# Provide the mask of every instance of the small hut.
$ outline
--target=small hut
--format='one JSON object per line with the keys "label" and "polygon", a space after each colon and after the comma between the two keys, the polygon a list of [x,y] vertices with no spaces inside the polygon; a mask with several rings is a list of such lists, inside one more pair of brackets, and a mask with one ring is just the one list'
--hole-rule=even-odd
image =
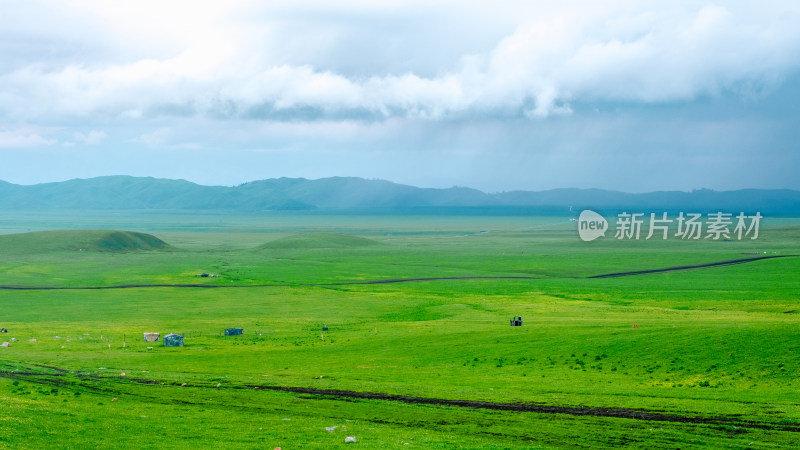
{"label": "small hut", "polygon": [[145,342],[156,342],[158,341],[160,337],[160,333],[152,332],[147,332],[142,334]]}
{"label": "small hut", "polygon": [[227,328],[229,329],[225,329],[225,336],[231,336],[242,335],[243,333],[243,329],[241,328]]}
{"label": "small hut", "polygon": [[163,337],[163,342],[165,347],[184,347],[184,336],[172,333],[171,333]]}
{"label": "small hut", "polygon": [[522,317],[520,316],[514,316],[510,321],[510,325],[513,326],[522,326]]}

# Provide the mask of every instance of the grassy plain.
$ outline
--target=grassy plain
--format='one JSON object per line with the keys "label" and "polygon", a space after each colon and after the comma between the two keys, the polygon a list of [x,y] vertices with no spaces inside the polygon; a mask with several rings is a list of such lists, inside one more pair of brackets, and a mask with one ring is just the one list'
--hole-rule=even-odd
{"label": "grassy plain", "polygon": [[[343,446],[345,436],[356,436],[358,446],[372,448],[466,448],[635,446],[640,447],[793,447],[800,436],[800,335],[798,327],[800,258],[781,258],[713,268],[604,279],[585,278],[599,274],[713,262],[758,255],[800,254],[800,220],[766,219],[756,241],[578,241],[575,225],[566,218],[435,216],[253,215],[88,212],[69,216],[57,213],[4,214],[0,224],[2,234],[57,229],[119,229],[152,233],[170,247],[146,251],[78,250],[68,232],[49,234],[59,245],[31,244],[30,235],[0,237],[0,285],[82,287],[130,284],[204,284],[235,287],[210,289],[162,287],[96,290],[0,290],[0,323],[11,346],[0,350],[0,401],[0,446],[19,448],[159,447],[324,448]],[[433,398],[576,408],[586,415],[484,409],[258,389],[252,386],[331,389]],[[184,333],[187,346],[171,349],[143,341],[141,332]],[[461,276],[531,278],[422,281],[391,284],[333,284],[374,280]],[[224,328],[244,327],[244,336],[222,337]],[[665,420],[641,420],[635,411],[646,411]],[[522,328],[507,325],[512,315],[524,316]],[[621,411],[623,418],[591,413]]]}

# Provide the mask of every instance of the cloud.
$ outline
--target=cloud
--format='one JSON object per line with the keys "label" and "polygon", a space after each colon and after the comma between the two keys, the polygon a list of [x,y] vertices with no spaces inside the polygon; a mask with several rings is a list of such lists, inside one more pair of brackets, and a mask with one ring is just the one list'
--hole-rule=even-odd
{"label": "cloud", "polygon": [[[208,183],[237,184],[245,180],[279,176],[359,175],[428,186],[469,185],[487,190],[581,186],[629,190],[797,186],[797,99],[800,95],[800,4],[793,0],[767,2],[684,0],[665,2],[630,0],[565,0],[561,2],[449,0],[326,1],[322,0],[197,2],[173,1],[30,0],[0,3],[0,125],[0,145],[4,150],[0,176],[37,181],[114,173],[183,177]],[[154,158],[165,163],[154,169]]]}
{"label": "cloud", "polygon": [[43,136],[42,135],[41,131],[34,128],[20,128],[22,129],[8,130],[0,130],[0,148],[20,148],[39,147],[53,145],[57,141]]}
{"label": "cloud", "polygon": [[[123,48],[128,56],[85,61],[75,58],[56,67],[33,60],[0,74],[0,115],[8,119],[29,120],[47,117],[106,117],[121,120],[167,117],[258,118],[270,120],[343,120],[358,117],[370,120],[398,118],[437,120],[455,117],[504,115],[539,118],[573,113],[573,102],[609,101],[650,103],[684,101],[727,93],[754,95],[769,90],[798,69],[800,30],[797,8],[781,1],[757,8],[744,1],[709,7],[695,2],[610,2],[601,7],[591,2],[569,2],[559,9],[513,3],[501,5],[521,9],[515,25],[507,15],[493,15],[476,5],[457,35],[450,35],[428,20],[419,19],[419,4],[394,3],[358,11],[361,2],[346,3],[327,20],[325,3],[310,2],[319,14],[314,16],[286,3],[271,8],[242,1],[227,9],[218,5],[201,8],[169,7],[156,17],[151,14],[154,3],[103,6],[103,2],[75,1],[73,15],[97,7],[92,14],[109,22],[94,26],[79,40],[84,47],[93,37]],[[373,38],[384,44],[398,37],[399,24],[384,35],[370,23],[382,23],[395,12],[402,24],[423,35],[412,42],[457,41],[484,22],[494,33],[507,27],[504,38],[472,44],[477,51],[441,44],[437,54],[446,56],[446,64],[421,58],[404,71],[402,63],[347,72],[359,64],[336,64],[331,61],[360,61],[371,53],[384,50],[386,60],[427,50],[402,46],[402,40],[383,49],[362,42],[357,53],[338,44]],[[127,40],[142,34],[142,27],[147,30],[136,49]],[[304,34],[313,24],[325,39]],[[298,51],[289,57],[278,49],[282,45]],[[301,44],[310,40],[320,49]],[[433,14],[445,15],[442,7]]]}
{"label": "cloud", "polygon": [[74,132],[73,136],[75,140],[89,145],[97,145],[101,143],[107,136],[105,132],[96,130],[92,130],[86,134],[79,132]]}

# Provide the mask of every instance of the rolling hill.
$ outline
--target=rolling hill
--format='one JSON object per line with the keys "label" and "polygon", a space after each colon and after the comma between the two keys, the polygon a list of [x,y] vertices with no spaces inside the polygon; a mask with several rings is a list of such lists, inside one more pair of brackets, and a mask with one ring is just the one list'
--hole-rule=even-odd
{"label": "rolling hill", "polygon": [[61,251],[119,252],[157,250],[169,248],[168,244],[154,236],[148,234],[128,231],[106,230],[56,230],[4,235],[0,235],[0,252],[4,254],[25,253],[47,253]]}

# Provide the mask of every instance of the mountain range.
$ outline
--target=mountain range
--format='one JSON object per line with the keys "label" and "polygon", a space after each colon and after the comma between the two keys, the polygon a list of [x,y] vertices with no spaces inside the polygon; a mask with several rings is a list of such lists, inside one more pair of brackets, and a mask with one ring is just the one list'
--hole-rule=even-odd
{"label": "mountain range", "polygon": [[124,176],[107,176],[32,185],[18,185],[0,181],[0,210],[87,210],[92,209],[171,210],[291,211],[403,213],[449,213],[548,214],[591,209],[607,212],[627,210],[631,212],[742,212],[778,215],[795,215],[800,213],[800,191],[747,189],[731,191],[717,191],[705,189],[690,191],[664,191],[636,194],[596,189],[556,189],[541,191],[517,191],[489,193],[465,187],[453,187],[445,189],[421,188],[384,181],[350,177],[335,177],[312,180],[301,178],[278,178],[250,182],[235,186],[205,186],[182,180]]}

